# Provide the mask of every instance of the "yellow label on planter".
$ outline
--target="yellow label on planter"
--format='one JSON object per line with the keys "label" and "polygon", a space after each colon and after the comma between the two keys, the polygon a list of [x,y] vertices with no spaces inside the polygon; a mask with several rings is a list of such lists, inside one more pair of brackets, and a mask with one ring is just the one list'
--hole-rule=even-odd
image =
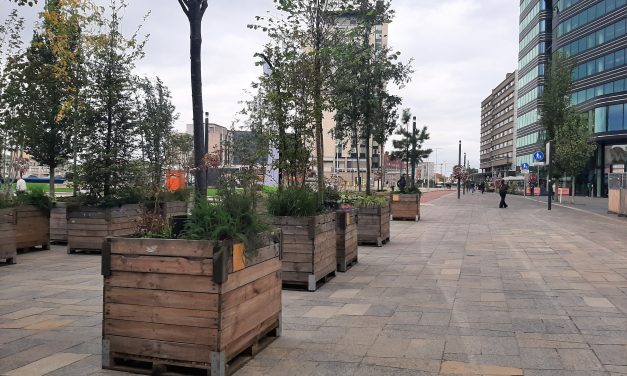
{"label": "yellow label on planter", "polygon": [[233,245],[233,272],[236,272],[245,268],[246,267],[246,263],[245,254],[244,255],[245,248],[243,243],[237,243]]}
{"label": "yellow label on planter", "polygon": [[345,220],[347,227],[350,223],[350,213],[345,213],[346,218],[346,222]]}
{"label": "yellow label on planter", "polygon": [[398,195],[392,195],[392,200],[396,202],[396,201],[400,201],[400,196]]}

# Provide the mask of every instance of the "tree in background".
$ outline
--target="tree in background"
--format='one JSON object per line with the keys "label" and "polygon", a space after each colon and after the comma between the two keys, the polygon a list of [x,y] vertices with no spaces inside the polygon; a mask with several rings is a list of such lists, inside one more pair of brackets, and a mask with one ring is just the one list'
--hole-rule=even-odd
{"label": "tree in background", "polygon": [[141,79],[138,86],[140,90],[140,101],[138,110],[139,120],[139,131],[141,138],[140,146],[141,148],[143,159],[148,162],[148,167],[150,182],[152,193],[156,194],[161,190],[163,185],[164,167],[166,164],[168,150],[167,145],[171,144],[173,133],[173,125],[178,116],[175,112],[175,108],[172,102],[171,93],[158,76],[153,81],[147,78]]}
{"label": "tree in background", "polygon": [[195,164],[194,157],[194,143],[193,136],[185,133],[173,133],[170,138],[170,143],[166,145],[167,149],[166,166],[171,169],[182,170],[185,174],[186,182],[190,181],[191,172],[194,168]]}
{"label": "tree in background", "polygon": [[[397,109],[401,102],[401,98],[389,93],[388,85],[392,83],[402,88],[409,80],[412,72],[410,63],[404,64],[398,60],[400,54],[372,40],[372,35],[377,25],[382,25],[391,21],[393,14],[389,2],[362,0],[355,0],[349,13],[355,23],[341,42],[337,44],[334,55],[335,83],[336,93],[345,97],[341,99],[332,99],[333,108],[336,112],[336,131],[337,135],[357,134],[358,139],[352,140],[353,145],[365,144],[366,152],[366,193],[371,194],[371,146],[373,140],[383,146],[396,127]],[[343,72],[354,72],[354,75],[347,75]]]}
{"label": "tree in background", "polygon": [[190,27],[190,61],[192,97],[194,140],[195,178],[196,194],[199,202],[204,202],[207,190],[206,170],[203,166],[203,159],[206,152],[204,147],[206,134],[204,134],[203,117],[202,75],[201,53],[202,41],[202,20],[208,5],[208,0],[177,0],[188,19]]}
{"label": "tree in background", "polygon": [[[396,132],[396,134],[401,136],[401,139],[395,140],[393,142],[394,147],[396,150],[391,153],[392,158],[396,160],[402,160],[411,165],[412,170],[411,175],[410,192],[416,192],[415,181],[415,175],[416,165],[420,163],[432,153],[432,149],[422,149],[425,141],[429,140],[430,136],[428,132],[428,128],[425,126],[421,129],[416,129],[415,120],[411,131],[407,130],[402,124]],[[403,120],[405,120],[407,116],[412,117],[408,109],[403,110]]]}
{"label": "tree in background", "polygon": [[564,54],[556,53],[548,68],[544,88],[543,101],[541,109],[542,124],[546,131],[547,140],[553,140],[554,147],[552,159],[552,176],[571,176],[572,192],[571,199],[574,203],[575,178],[585,167],[596,150],[596,144],[591,141],[591,132],[583,115],[578,112],[571,102],[571,95],[573,84],[572,75],[575,65],[573,60]]}
{"label": "tree in background", "polygon": [[572,73],[575,66],[574,60],[563,53],[559,52],[554,54],[551,62],[547,67],[546,72],[544,90],[542,95],[541,116],[542,125],[546,131],[547,140],[551,140],[555,138],[560,127],[567,121],[574,110],[571,103],[571,95],[573,84]]}
{"label": "tree in background", "polygon": [[48,1],[41,15],[42,20],[41,25],[34,33],[30,46],[22,57],[18,77],[12,77],[11,83],[21,95],[14,103],[18,126],[23,136],[24,150],[37,161],[49,167],[50,175],[49,190],[51,197],[55,196],[55,187],[54,180],[56,168],[66,162],[73,153],[73,136],[76,132],[74,118],[78,114],[76,96],[79,84],[74,70],[78,64],[80,54],[82,17],[78,15],[78,9],[85,9],[82,1],[62,0]]}
{"label": "tree in background", "polygon": [[591,133],[586,120],[579,114],[571,113],[563,124],[559,127],[555,138],[554,155],[552,160],[557,168],[566,176],[571,176],[571,202],[574,202],[575,184],[576,176],[585,168],[597,147],[595,143],[590,143]]}
{"label": "tree in background", "polygon": [[20,91],[13,84],[14,79],[19,75],[20,65],[20,59],[22,52],[22,42],[20,36],[24,26],[24,19],[19,17],[17,11],[13,10],[0,26],[0,189],[0,197],[9,198],[12,194],[11,185],[15,177],[11,170],[11,166],[15,165],[15,160],[18,156],[18,151],[21,144],[21,135],[15,123],[15,119],[18,114],[12,104],[20,98]]}
{"label": "tree in background", "polygon": [[138,144],[137,132],[139,119],[133,93],[134,78],[132,71],[137,60],[143,57],[144,40],[140,40],[137,31],[129,37],[123,35],[121,29],[121,14],[127,6],[125,2],[112,0],[110,7],[110,17],[105,23],[106,32],[94,37],[94,49],[87,62],[88,86],[86,94],[88,107],[85,119],[87,132],[84,147],[81,154],[82,163],[81,184],[95,197],[101,199],[114,197],[120,189],[129,188],[129,164],[133,157]]}

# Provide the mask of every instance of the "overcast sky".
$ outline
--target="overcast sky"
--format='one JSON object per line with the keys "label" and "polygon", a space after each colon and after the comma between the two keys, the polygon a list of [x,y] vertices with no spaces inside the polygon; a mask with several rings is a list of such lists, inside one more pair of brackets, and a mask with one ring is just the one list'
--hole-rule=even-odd
{"label": "overcast sky", "polygon": [[[405,60],[413,58],[415,72],[411,83],[398,93],[404,98],[403,107],[409,107],[417,117],[419,125],[429,125],[431,136],[428,146],[437,149],[438,163],[449,162],[448,171],[457,158],[457,141],[461,140],[472,167],[479,168],[480,103],[505,76],[516,68],[518,39],[518,0],[392,0],[397,15],[389,29],[389,44],[400,52]],[[272,0],[210,0],[203,26],[203,88],[205,111],[210,111],[210,121],[230,127],[241,106],[240,102],[245,96],[244,92],[261,72],[254,62],[253,53],[260,51],[266,40],[261,32],[249,30],[246,25],[254,21],[254,17],[274,8]],[[187,20],[176,0],[129,0],[130,5],[126,13],[124,24],[129,33],[135,29],[147,11],[152,12],[144,25],[143,31],[150,35],[145,58],[138,65],[139,74],[161,77],[171,90],[174,102],[180,115],[176,128],[183,130],[186,124],[191,122],[191,94],[189,72],[189,32]],[[41,10],[41,4],[34,8],[22,7],[19,12],[28,19],[27,27],[29,36],[37,13]],[[0,0],[0,15],[4,19],[10,6],[6,0]],[[436,161],[434,152],[429,161]]]}

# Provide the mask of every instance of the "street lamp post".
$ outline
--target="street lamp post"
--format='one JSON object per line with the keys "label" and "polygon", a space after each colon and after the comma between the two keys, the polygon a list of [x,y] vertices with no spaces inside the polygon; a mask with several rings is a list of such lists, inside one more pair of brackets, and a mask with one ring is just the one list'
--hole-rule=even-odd
{"label": "street lamp post", "polygon": [[[461,197],[461,175],[458,175],[457,190],[457,194],[459,200]],[[459,140],[458,159],[458,166],[461,166],[461,149],[462,145],[461,144],[461,140]]]}

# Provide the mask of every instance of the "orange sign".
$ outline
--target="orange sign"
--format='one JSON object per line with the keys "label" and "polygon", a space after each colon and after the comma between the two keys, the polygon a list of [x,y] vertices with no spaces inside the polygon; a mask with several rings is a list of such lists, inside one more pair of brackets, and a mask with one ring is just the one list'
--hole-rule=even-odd
{"label": "orange sign", "polygon": [[186,184],[185,173],[179,170],[166,170],[166,189],[169,191],[174,191],[186,188]]}

